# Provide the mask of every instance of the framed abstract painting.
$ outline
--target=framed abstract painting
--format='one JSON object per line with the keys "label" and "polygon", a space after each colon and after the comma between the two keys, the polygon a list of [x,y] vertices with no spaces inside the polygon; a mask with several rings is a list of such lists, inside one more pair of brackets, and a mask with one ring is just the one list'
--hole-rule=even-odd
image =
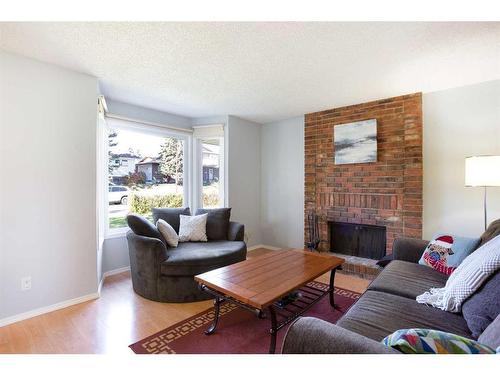
{"label": "framed abstract painting", "polygon": [[335,164],[343,164],[368,163],[377,161],[377,120],[375,119],[361,121],[338,125],[334,126],[334,154]]}

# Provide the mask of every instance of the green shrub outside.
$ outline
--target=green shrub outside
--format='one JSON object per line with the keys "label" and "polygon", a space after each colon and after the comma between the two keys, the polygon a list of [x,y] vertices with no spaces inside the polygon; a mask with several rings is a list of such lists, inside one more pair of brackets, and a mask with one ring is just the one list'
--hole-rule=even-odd
{"label": "green shrub outside", "polygon": [[[141,215],[146,215],[150,214],[153,208],[160,208],[165,207],[178,208],[183,207],[183,194],[172,194],[148,196],[133,194],[129,197],[130,212]],[[218,193],[210,193],[208,194],[203,194],[203,207],[217,207],[219,204],[219,198]]]}
{"label": "green shrub outside", "polygon": [[173,208],[183,207],[183,198],[182,194],[170,194],[162,195],[146,196],[133,194],[129,197],[130,205],[130,212],[135,213],[141,215],[145,215],[152,212],[152,208],[172,207]]}
{"label": "green shrub outside", "polygon": [[219,198],[218,193],[203,193],[203,207],[218,207],[219,205]]}

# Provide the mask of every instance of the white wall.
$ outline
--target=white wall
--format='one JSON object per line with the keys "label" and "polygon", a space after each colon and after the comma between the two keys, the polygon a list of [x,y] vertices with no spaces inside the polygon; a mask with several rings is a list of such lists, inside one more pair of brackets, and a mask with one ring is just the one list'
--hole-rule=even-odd
{"label": "white wall", "polygon": [[[464,187],[464,160],[466,156],[492,154],[500,155],[500,80],[484,83],[431,93],[423,94],[424,134],[424,200],[423,237],[429,239],[435,232],[443,231],[470,236],[479,236],[484,229],[483,206],[483,188]],[[500,217],[500,187],[493,187],[488,189],[489,222]]]}
{"label": "white wall", "polygon": [[261,216],[262,238],[263,244],[281,247],[303,247],[304,241],[304,116],[273,123],[262,125],[261,142],[262,151],[261,172]]}
{"label": "white wall", "polygon": [[[0,190],[0,318],[10,317],[28,311],[97,292],[96,180],[96,110],[98,87],[96,78],[25,58],[0,52],[0,160],[2,167]],[[21,292],[21,277],[32,276],[32,290]]]}
{"label": "white wall", "polygon": [[227,126],[228,150],[228,158],[227,162],[228,172],[228,199],[229,207],[232,207],[231,220],[240,222],[245,225],[245,231],[247,238],[247,246],[253,246],[262,243],[260,219],[261,157],[261,149],[260,145],[261,137],[261,125],[256,123],[241,119],[234,116],[228,116]]}

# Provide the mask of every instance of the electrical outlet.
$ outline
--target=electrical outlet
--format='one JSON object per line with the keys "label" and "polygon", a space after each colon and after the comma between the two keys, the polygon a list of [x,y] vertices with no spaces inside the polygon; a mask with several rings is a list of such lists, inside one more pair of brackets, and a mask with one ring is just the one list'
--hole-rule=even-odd
{"label": "electrical outlet", "polygon": [[26,291],[31,289],[32,282],[31,280],[31,276],[27,276],[29,277],[23,277],[21,280],[21,290]]}

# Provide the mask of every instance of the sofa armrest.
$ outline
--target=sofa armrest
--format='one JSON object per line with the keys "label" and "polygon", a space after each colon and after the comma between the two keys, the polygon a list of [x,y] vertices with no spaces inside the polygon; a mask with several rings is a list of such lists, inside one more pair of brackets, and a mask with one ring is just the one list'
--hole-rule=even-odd
{"label": "sofa armrest", "polygon": [[231,241],[244,241],[244,225],[236,222],[231,222],[229,223],[228,234],[228,240]]}
{"label": "sofa armrest", "polygon": [[284,339],[282,351],[283,354],[395,354],[400,353],[395,350],[381,343],[317,318],[307,317],[302,317],[293,322],[289,328]]}
{"label": "sofa armrest", "polygon": [[412,238],[402,237],[394,239],[393,248],[393,260],[399,260],[406,261],[414,263],[418,263],[418,262],[422,255],[429,242],[425,240],[418,239]]}

